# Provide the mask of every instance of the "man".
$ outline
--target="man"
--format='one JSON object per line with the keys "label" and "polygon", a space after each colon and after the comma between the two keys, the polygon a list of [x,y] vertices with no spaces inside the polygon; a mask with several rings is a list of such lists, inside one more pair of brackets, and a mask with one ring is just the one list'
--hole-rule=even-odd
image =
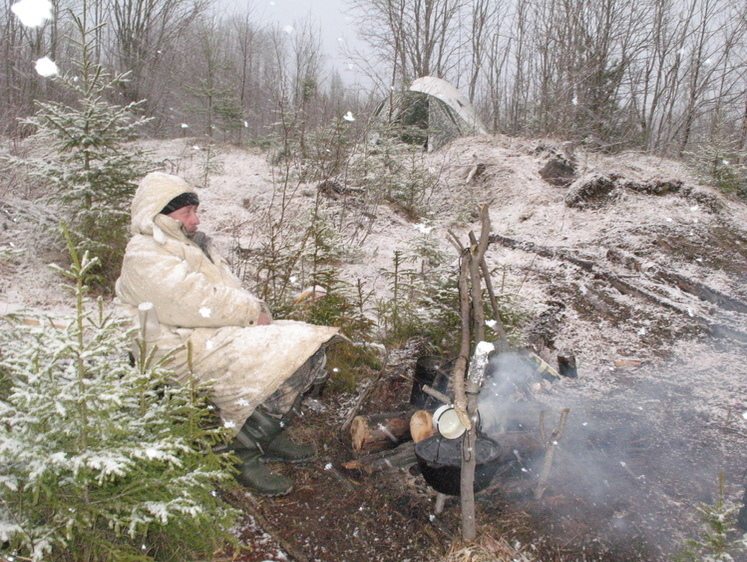
{"label": "man", "polygon": [[140,332],[151,349],[155,346],[157,359],[172,354],[169,365],[180,382],[188,383],[190,375],[210,385],[211,396],[226,426],[237,432],[232,447],[241,463],[238,481],[260,493],[272,496],[286,494],[292,490],[292,481],[266,467],[263,461],[303,462],[315,457],[315,449],[311,444],[297,445],[284,434],[284,429],[305,391],[324,374],[325,348],[337,332],[338,328],[288,321],[274,321],[265,303],[243,288],[222,257],[212,249],[209,239],[199,231],[198,196],[186,182],[177,176],[154,172],[144,177],[135,194],[131,208],[131,238],[126,249],[121,275],[116,284],[117,297],[140,326]]}

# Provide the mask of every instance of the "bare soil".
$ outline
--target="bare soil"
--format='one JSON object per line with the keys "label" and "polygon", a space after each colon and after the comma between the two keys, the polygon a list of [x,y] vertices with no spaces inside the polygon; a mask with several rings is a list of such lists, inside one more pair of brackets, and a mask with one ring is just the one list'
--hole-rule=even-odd
{"label": "bare soil", "polygon": [[[481,552],[486,560],[670,560],[703,531],[697,506],[717,503],[719,475],[723,475],[725,499],[736,504],[742,499],[747,464],[747,206],[700,184],[682,164],[637,153],[606,155],[575,151],[576,177],[594,173],[610,179],[607,191],[587,194],[579,205],[569,205],[573,194],[584,193],[578,184],[558,188],[540,178],[539,169],[562,150],[556,143],[495,136],[461,139],[425,157],[424,163],[440,180],[425,202],[433,215],[427,224],[446,252],[456,253],[445,239],[449,230],[465,241],[468,229],[477,229],[475,207],[488,202],[494,239],[487,254],[497,288],[522,314],[522,340],[554,367],[560,354],[576,356],[579,376],[537,386],[527,402],[544,410],[546,427],[555,427],[561,409],[570,408],[568,425],[558,441],[547,489],[540,500],[534,495],[541,458],[522,458],[507,450],[493,484],[477,495],[478,540],[472,546],[461,543],[459,498],[449,498],[441,515],[435,513],[435,494],[414,465],[398,471],[345,470],[343,464],[355,458],[350,439],[340,428],[368,384],[377,385],[359,408],[361,414],[395,411],[407,405],[418,347],[390,355],[382,373],[372,373],[352,393],[330,390],[308,402],[292,430],[297,437],[315,441],[321,451],[318,459],[304,466],[273,466],[296,480],[296,490],[283,498],[261,498],[241,490],[226,490],[226,498],[246,511],[236,531],[249,550],[235,554],[237,560],[404,561],[467,560]],[[203,186],[196,142],[181,140],[149,143],[168,170],[202,186],[203,227],[229,252],[237,244],[251,245],[251,237],[241,227],[257,219],[257,209],[271,204],[272,186],[282,172],[270,166],[264,154],[222,146],[220,170]],[[0,314],[32,307],[53,315],[66,313],[68,296],[44,263],[59,259],[37,227],[53,214],[29,194],[9,187],[0,192],[0,242],[26,251],[22,260],[0,266]],[[360,240],[358,257],[340,267],[349,280],[363,279],[376,294],[386,296],[387,287],[380,270],[391,266],[392,253],[422,228],[383,204],[366,210],[366,237]],[[295,192],[299,207],[313,205],[316,186],[308,184]],[[675,182],[681,187],[659,193],[647,188],[653,182]],[[356,208],[353,199],[329,200],[330,207]],[[747,554],[733,551],[734,560],[747,560]]]}

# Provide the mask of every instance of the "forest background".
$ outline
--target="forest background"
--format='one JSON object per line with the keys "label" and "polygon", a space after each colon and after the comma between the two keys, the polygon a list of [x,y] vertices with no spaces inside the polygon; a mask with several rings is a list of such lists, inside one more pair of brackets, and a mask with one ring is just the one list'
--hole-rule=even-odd
{"label": "forest background", "polygon": [[231,10],[211,0],[55,0],[50,21],[37,28],[25,28],[8,8],[0,12],[0,135],[23,136],[19,119],[33,114],[36,101],[58,100],[66,94],[33,69],[36,60],[48,56],[64,73],[73,65],[73,14],[79,14],[94,32],[90,62],[102,65],[115,75],[127,73],[127,78],[108,94],[111,102],[124,105],[145,100],[137,109],[149,119],[146,130],[151,137],[205,136],[220,141],[261,143],[272,137],[300,136],[349,112],[361,116],[393,92],[407,87],[415,77],[430,75],[447,79],[466,93],[491,131],[512,135],[561,137],[608,150],[637,148],[677,157],[708,154],[704,159],[716,175],[738,176],[747,139],[747,12],[744,5],[723,0],[603,0],[349,0],[347,13],[363,47],[345,52],[346,65],[355,65],[359,83],[345,82],[324,51],[320,28],[308,15],[289,26],[262,23],[253,4]]}

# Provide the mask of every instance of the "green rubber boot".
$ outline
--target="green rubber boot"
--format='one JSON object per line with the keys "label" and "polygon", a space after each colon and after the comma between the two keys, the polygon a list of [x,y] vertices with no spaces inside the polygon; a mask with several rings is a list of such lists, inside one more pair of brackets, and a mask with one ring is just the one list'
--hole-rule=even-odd
{"label": "green rubber boot", "polygon": [[279,419],[274,418],[258,407],[246,421],[238,433],[231,447],[240,460],[239,473],[236,477],[238,482],[262,495],[271,496],[280,496],[291,492],[293,488],[293,482],[285,476],[273,472],[262,463],[265,450],[282,432],[283,428]]}
{"label": "green rubber boot", "polygon": [[316,458],[317,452],[316,448],[313,443],[295,443],[284,431],[265,448],[265,452],[262,456],[263,461],[271,462],[274,461],[288,463],[299,463],[308,462]]}
{"label": "green rubber boot", "polygon": [[285,476],[273,472],[260,460],[261,452],[259,449],[253,450],[249,450],[245,448],[235,450],[236,455],[240,460],[239,473],[235,478],[241,485],[251,489],[260,495],[272,497],[285,495],[289,493],[293,490],[293,482]]}
{"label": "green rubber boot", "polygon": [[247,420],[237,436],[236,440],[241,443],[243,439],[256,440],[260,445],[262,450],[261,461],[270,462],[301,463],[315,459],[317,453],[316,448],[313,444],[309,443],[300,444],[293,441],[285,431],[288,422],[293,416],[294,409],[283,417],[277,417],[269,414],[262,407],[258,407]]}

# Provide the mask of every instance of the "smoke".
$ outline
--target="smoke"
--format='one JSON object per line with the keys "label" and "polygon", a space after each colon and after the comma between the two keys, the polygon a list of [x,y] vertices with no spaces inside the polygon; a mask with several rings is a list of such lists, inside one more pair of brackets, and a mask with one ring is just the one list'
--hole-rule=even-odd
{"label": "smoke", "polygon": [[[733,455],[723,442],[704,438],[703,419],[682,405],[687,398],[688,386],[651,374],[636,378],[626,387],[618,388],[608,394],[583,392],[583,380],[565,379],[551,385],[539,377],[533,364],[519,353],[502,353],[492,358],[478,400],[482,431],[501,442],[501,433],[526,429],[554,445],[553,463],[544,499],[528,505],[550,520],[554,530],[578,534],[579,544],[591,540],[627,560],[634,555],[662,559],[682,549],[687,540],[699,538],[702,528],[696,505],[713,505],[717,500],[719,472],[727,472],[727,480],[744,470],[739,454]],[[526,488],[524,498],[531,498],[544,460],[543,450],[534,459],[513,459],[523,469],[518,473]],[[570,408],[567,422],[559,436],[550,437],[559,430],[560,411]],[[732,491],[735,499],[741,499],[742,485]]]}
{"label": "smoke", "polygon": [[505,352],[494,355],[491,359],[485,371],[485,376],[478,399],[478,409],[480,416],[482,431],[488,434],[498,434],[515,428],[516,421],[513,415],[516,409],[515,404],[524,400],[531,394],[533,384],[538,384],[536,370],[525,358],[514,352]]}

